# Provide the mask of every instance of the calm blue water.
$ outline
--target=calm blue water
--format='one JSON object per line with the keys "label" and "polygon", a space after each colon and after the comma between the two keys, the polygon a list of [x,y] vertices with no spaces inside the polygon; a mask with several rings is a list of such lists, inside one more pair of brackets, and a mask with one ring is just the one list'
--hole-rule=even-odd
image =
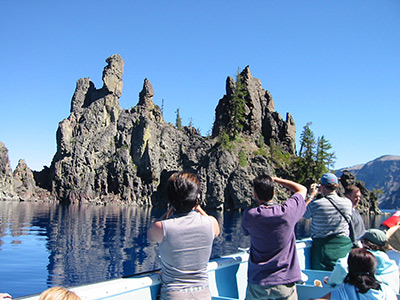
{"label": "calm blue water", "polygon": [[[0,201],[0,292],[7,292],[16,297],[38,293],[52,286],[59,285],[69,287],[88,283],[92,283],[152,270],[160,267],[157,245],[147,242],[146,231],[153,220],[163,214],[162,210],[140,208],[127,205],[109,205],[105,206],[89,205],[72,205],[66,206],[54,203],[26,202],[16,202]],[[244,248],[249,246],[249,239],[243,236],[240,230],[241,212],[208,212],[217,218],[221,226],[222,233],[214,242],[212,257],[236,252],[239,247]],[[309,236],[310,225],[309,221],[301,220],[296,229],[297,238]],[[365,223],[376,228],[386,216],[365,218]]]}

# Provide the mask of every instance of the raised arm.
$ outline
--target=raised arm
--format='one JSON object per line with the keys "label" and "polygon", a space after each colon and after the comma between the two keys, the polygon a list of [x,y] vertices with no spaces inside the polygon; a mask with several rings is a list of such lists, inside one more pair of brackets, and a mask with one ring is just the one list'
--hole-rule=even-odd
{"label": "raised arm", "polygon": [[292,192],[301,194],[305,200],[307,193],[307,188],[304,186],[300,184],[293,181],[284,179],[277,177],[272,177],[273,181],[284,186],[292,191]]}
{"label": "raised arm", "polygon": [[318,194],[320,187],[318,184],[314,183],[312,185],[311,183],[309,194],[307,197],[306,202],[306,206],[313,200],[314,200],[316,195]]}
{"label": "raised arm", "polygon": [[164,236],[163,231],[162,223],[160,220],[161,218],[161,220],[169,218],[173,213],[174,212],[174,208],[170,208],[164,215],[160,217],[160,219],[155,221],[148,230],[147,232],[147,236],[150,241],[160,243],[163,239]]}
{"label": "raised arm", "polygon": [[216,218],[207,214],[201,207],[199,204],[195,207],[195,210],[204,216],[205,216],[209,217],[212,221],[213,227],[214,237],[218,236],[220,232],[220,227]]}

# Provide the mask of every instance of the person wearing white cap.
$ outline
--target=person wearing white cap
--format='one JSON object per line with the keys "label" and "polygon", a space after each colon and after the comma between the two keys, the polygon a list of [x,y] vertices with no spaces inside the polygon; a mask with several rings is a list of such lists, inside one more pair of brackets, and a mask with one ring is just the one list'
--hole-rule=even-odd
{"label": "person wearing white cap", "polygon": [[[318,189],[316,184],[312,184],[310,188],[310,194],[306,201],[307,208],[303,217],[307,219],[312,218],[311,227],[311,235],[313,242],[311,253],[311,268],[317,270],[333,270],[337,260],[347,255],[354,245],[349,237],[350,232],[349,228],[349,224],[352,214],[352,204],[348,199],[338,196],[336,192],[338,185],[338,179],[333,173],[325,173],[321,178],[321,184]],[[322,198],[315,198],[319,190],[322,195]]]}

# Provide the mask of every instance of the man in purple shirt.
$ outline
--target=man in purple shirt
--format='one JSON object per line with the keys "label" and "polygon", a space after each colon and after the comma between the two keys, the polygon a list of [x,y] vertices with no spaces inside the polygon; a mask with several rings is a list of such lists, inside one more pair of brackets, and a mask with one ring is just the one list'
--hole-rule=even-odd
{"label": "man in purple shirt", "polygon": [[[270,176],[264,174],[258,176],[253,180],[254,192],[254,197],[258,205],[257,207],[246,209],[243,215],[242,222],[242,232],[246,235],[250,235],[251,248],[250,249],[250,256],[248,264],[248,284],[246,294],[246,300],[257,299],[297,299],[296,282],[301,279],[301,273],[296,250],[296,239],[294,231],[295,225],[302,217],[306,209],[305,202],[307,191],[306,187],[292,181]],[[279,204],[273,200],[274,192],[274,182],[280,184],[289,189],[295,193],[286,202]]]}

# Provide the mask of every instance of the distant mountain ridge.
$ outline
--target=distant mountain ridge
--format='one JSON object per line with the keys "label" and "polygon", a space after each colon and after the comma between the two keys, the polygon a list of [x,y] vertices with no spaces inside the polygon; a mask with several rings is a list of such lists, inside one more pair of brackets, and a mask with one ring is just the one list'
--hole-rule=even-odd
{"label": "distant mountain ridge", "polygon": [[383,195],[379,196],[380,208],[383,209],[400,209],[400,156],[390,155],[384,155],[365,164],[361,164],[346,168],[342,168],[336,171],[339,177],[345,169],[347,170],[356,176],[357,179],[365,182],[366,187],[370,190],[376,189],[380,189],[383,191]]}

